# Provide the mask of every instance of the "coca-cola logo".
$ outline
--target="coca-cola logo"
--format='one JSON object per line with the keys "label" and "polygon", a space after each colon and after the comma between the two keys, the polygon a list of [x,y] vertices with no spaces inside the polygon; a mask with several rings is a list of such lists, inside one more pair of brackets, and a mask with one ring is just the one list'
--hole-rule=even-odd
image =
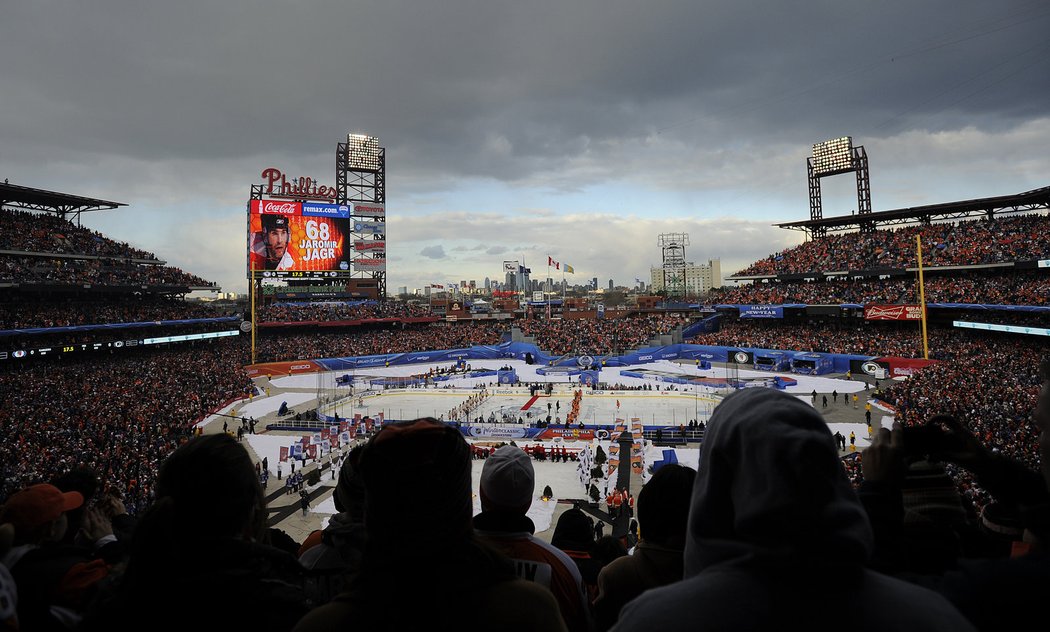
{"label": "coca-cola logo", "polygon": [[267,201],[262,204],[261,213],[271,214],[294,214],[296,210],[296,204],[291,202],[285,202]]}

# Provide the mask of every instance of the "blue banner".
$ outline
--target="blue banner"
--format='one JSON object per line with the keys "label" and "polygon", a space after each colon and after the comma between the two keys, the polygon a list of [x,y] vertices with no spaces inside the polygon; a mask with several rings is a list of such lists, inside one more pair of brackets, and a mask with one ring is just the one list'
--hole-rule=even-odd
{"label": "blue banner", "polygon": [[763,305],[753,305],[749,306],[741,305],[739,308],[739,316],[741,319],[746,318],[770,318],[783,319],[783,306]]}
{"label": "blue banner", "polygon": [[303,202],[302,211],[302,216],[316,216],[323,217],[344,218],[349,219],[351,211],[349,205],[328,204],[309,202]]}

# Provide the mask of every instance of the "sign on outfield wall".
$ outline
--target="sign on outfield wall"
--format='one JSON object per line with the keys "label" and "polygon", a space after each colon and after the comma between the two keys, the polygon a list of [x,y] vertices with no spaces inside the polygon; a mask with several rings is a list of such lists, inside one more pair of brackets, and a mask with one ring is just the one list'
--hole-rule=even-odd
{"label": "sign on outfield wall", "polygon": [[385,251],[385,241],[354,241],[354,250],[359,252],[370,251]]}
{"label": "sign on outfield wall", "polygon": [[864,318],[867,320],[893,320],[914,321],[921,320],[922,314],[920,305],[914,304],[888,305],[872,304],[864,306]]}
{"label": "sign on outfield wall", "polygon": [[778,305],[739,305],[739,318],[776,318],[778,319],[783,318],[783,307]]}
{"label": "sign on outfield wall", "polygon": [[354,271],[386,271],[386,260],[376,258],[372,259],[364,258],[353,259]]}
{"label": "sign on outfield wall", "polygon": [[385,217],[385,205],[380,203],[368,202],[352,202],[352,214],[357,217]]}

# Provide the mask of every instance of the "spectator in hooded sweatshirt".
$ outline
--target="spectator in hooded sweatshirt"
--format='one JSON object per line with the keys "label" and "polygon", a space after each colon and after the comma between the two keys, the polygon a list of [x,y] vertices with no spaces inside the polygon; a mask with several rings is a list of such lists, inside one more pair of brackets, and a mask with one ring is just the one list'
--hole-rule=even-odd
{"label": "spectator in hooded sweatshirt", "polygon": [[686,539],[688,515],[696,471],[689,467],[678,464],[667,464],[662,466],[644,486],[638,496],[637,509],[641,537],[632,555],[619,558],[603,568],[598,578],[599,593],[594,603],[596,622],[600,630],[606,630],[615,623],[623,606],[646,590],[673,583],[683,578],[683,553]]}
{"label": "spectator in hooded sweatshirt", "polygon": [[[965,631],[975,629],[945,598],[934,592],[865,568],[872,546],[872,529],[842,466],[830,431],[818,412],[800,399],[774,389],[754,388],[731,393],[716,409],[708,425],[693,493],[684,558],[684,580],[646,592],[625,606],[614,630],[770,630],[788,625],[805,630],[837,630],[845,626],[859,631]],[[849,604],[844,614],[837,605]]]}
{"label": "spectator in hooded sweatshirt", "polygon": [[334,514],[324,530],[311,533],[301,547],[298,560],[309,571],[305,583],[307,595],[314,606],[326,603],[344,588],[348,577],[359,571],[367,537],[364,518],[366,496],[360,463],[360,458],[365,444],[360,444],[352,449],[339,470],[339,477],[333,495],[333,500],[338,513]]}
{"label": "spectator in hooded sweatshirt", "polygon": [[584,632],[591,629],[589,604],[581,574],[572,558],[556,547],[534,536],[535,526],[527,514],[533,500],[535,481],[534,469],[531,458],[517,446],[507,445],[499,448],[484,462],[479,488],[482,512],[473,518],[473,526],[480,539],[498,549],[514,561],[518,577],[538,583],[551,591],[557,600],[569,632]]}
{"label": "spectator in hooded sweatshirt", "polygon": [[301,632],[348,630],[400,630],[421,629],[456,632],[477,628],[536,632],[565,629],[552,595],[538,586],[516,578],[511,561],[481,542],[472,534],[471,459],[469,446],[457,430],[432,418],[388,424],[370,439],[359,460],[367,499],[365,517],[367,540],[359,572],[350,578],[346,591],[306,615],[294,629]]}

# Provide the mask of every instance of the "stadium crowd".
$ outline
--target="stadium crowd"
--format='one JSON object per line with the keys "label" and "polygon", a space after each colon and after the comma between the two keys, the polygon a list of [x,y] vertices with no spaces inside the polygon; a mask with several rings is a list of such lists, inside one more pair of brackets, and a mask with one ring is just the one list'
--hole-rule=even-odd
{"label": "stadium crowd", "polygon": [[258,338],[257,362],[287,360],[374,355],[418,351],[465,348],[475,345],[497,345],[505,333],[506,325],[494,322],[483,323],[427,324],[402,324],[389,329],[365,325],[338,332],[326,332],[311,334],[287,334],[267,333]]}
{"label": "stadium crowd", "polygon": [[[737,287],[728,287],[712,290],[705,300],[717,304],[774,304],[797,303],[804,304],[877,303],[882,304],[919,303],[917,279],[859,279],[804,282],[787,282],[753,283]],[[965,303],[1044,306],[1050,304],[1050,273],[1040,270],[1012,272],[1008,274],[983,272],[963,272],[954,276],[925,275],[924,282],[925,299],[927,303]]]}
{"label": "stadium crowd", "polygon": [[734,276],[786,274],[820,271],[866,270],[881,268],[906,268],[916,266],[916,236],[921,236],[923,247],[923,263],[926,267],[985,264],[1038,259],[1046,256],[1046,236],[1050,231],[1050,217],[1044,214],[1024,215],[876,231],[865,233],[855,232],[829,235],[771,255],[738,272]]}
{"label": "stadium crowd", "polygon": [[118,259],[95,259],[53,258],[33,256],[5,256],[0,256],[0,281],[21,284],[82,284],[120,286],[143,286],[215,287],[216,284],[172,266],[165,266],[154,264],[141,264]]}
{"label": "stadium crowd", "polygon": [[229,316],[240,313],[204,303],[196,303],[165,297],[121,297],[110,300],[75,300],[61,305],[39,300],[34,301],[0,302],[0,330],[78,326],[170,320],[183,320]]}
{"label": "stadium crowd", "polygon": [[155,254],[133,247],[126,243],[115,241],[98,232],[77,225],[56,215],[8,209],[0,209],[0,233],[3,234],[5,249],[41,253],[78,254],[98,256],[150,260],[158,260]]}
{"label": "stadium crowd", "polygon": [[688,325],[692,319],[685,316],[653,315],[649,314],[615,319],[570,319],[543,321],[532,319],[514,321],[526,336],[533,336],[538,347],[555,356],[572,353],[603,354],[647,346],[654,336],[670,333],[675,327]]}
{"label": "stadium crowd", "polygon": [[194,344],[160,352],[149,350],[82,356],[57,362],[39,362],[0,372],[0,392],[4,392],[5,404],[0,411],[0,463],[3,468],[4,497],[27,484],[44,480],[79,463],[88,464],[100,475],[102,487],[117,492],[131,513],[144,508],[151,501],[157,465],[183,440],[191,435],[193,423],[232,399],[247,395],[253,384],[242,366],[246,364],[245,345],[239,340]]}
{"label": "stadium crowd", "polygon": [[429,317],[433,315],[428,306],[392,301],[381,303],[370,301],[355,303],[276,303],[256,309],[256,319],[260,322],[289,322],[318,321],[322,322],[387,318]]}

